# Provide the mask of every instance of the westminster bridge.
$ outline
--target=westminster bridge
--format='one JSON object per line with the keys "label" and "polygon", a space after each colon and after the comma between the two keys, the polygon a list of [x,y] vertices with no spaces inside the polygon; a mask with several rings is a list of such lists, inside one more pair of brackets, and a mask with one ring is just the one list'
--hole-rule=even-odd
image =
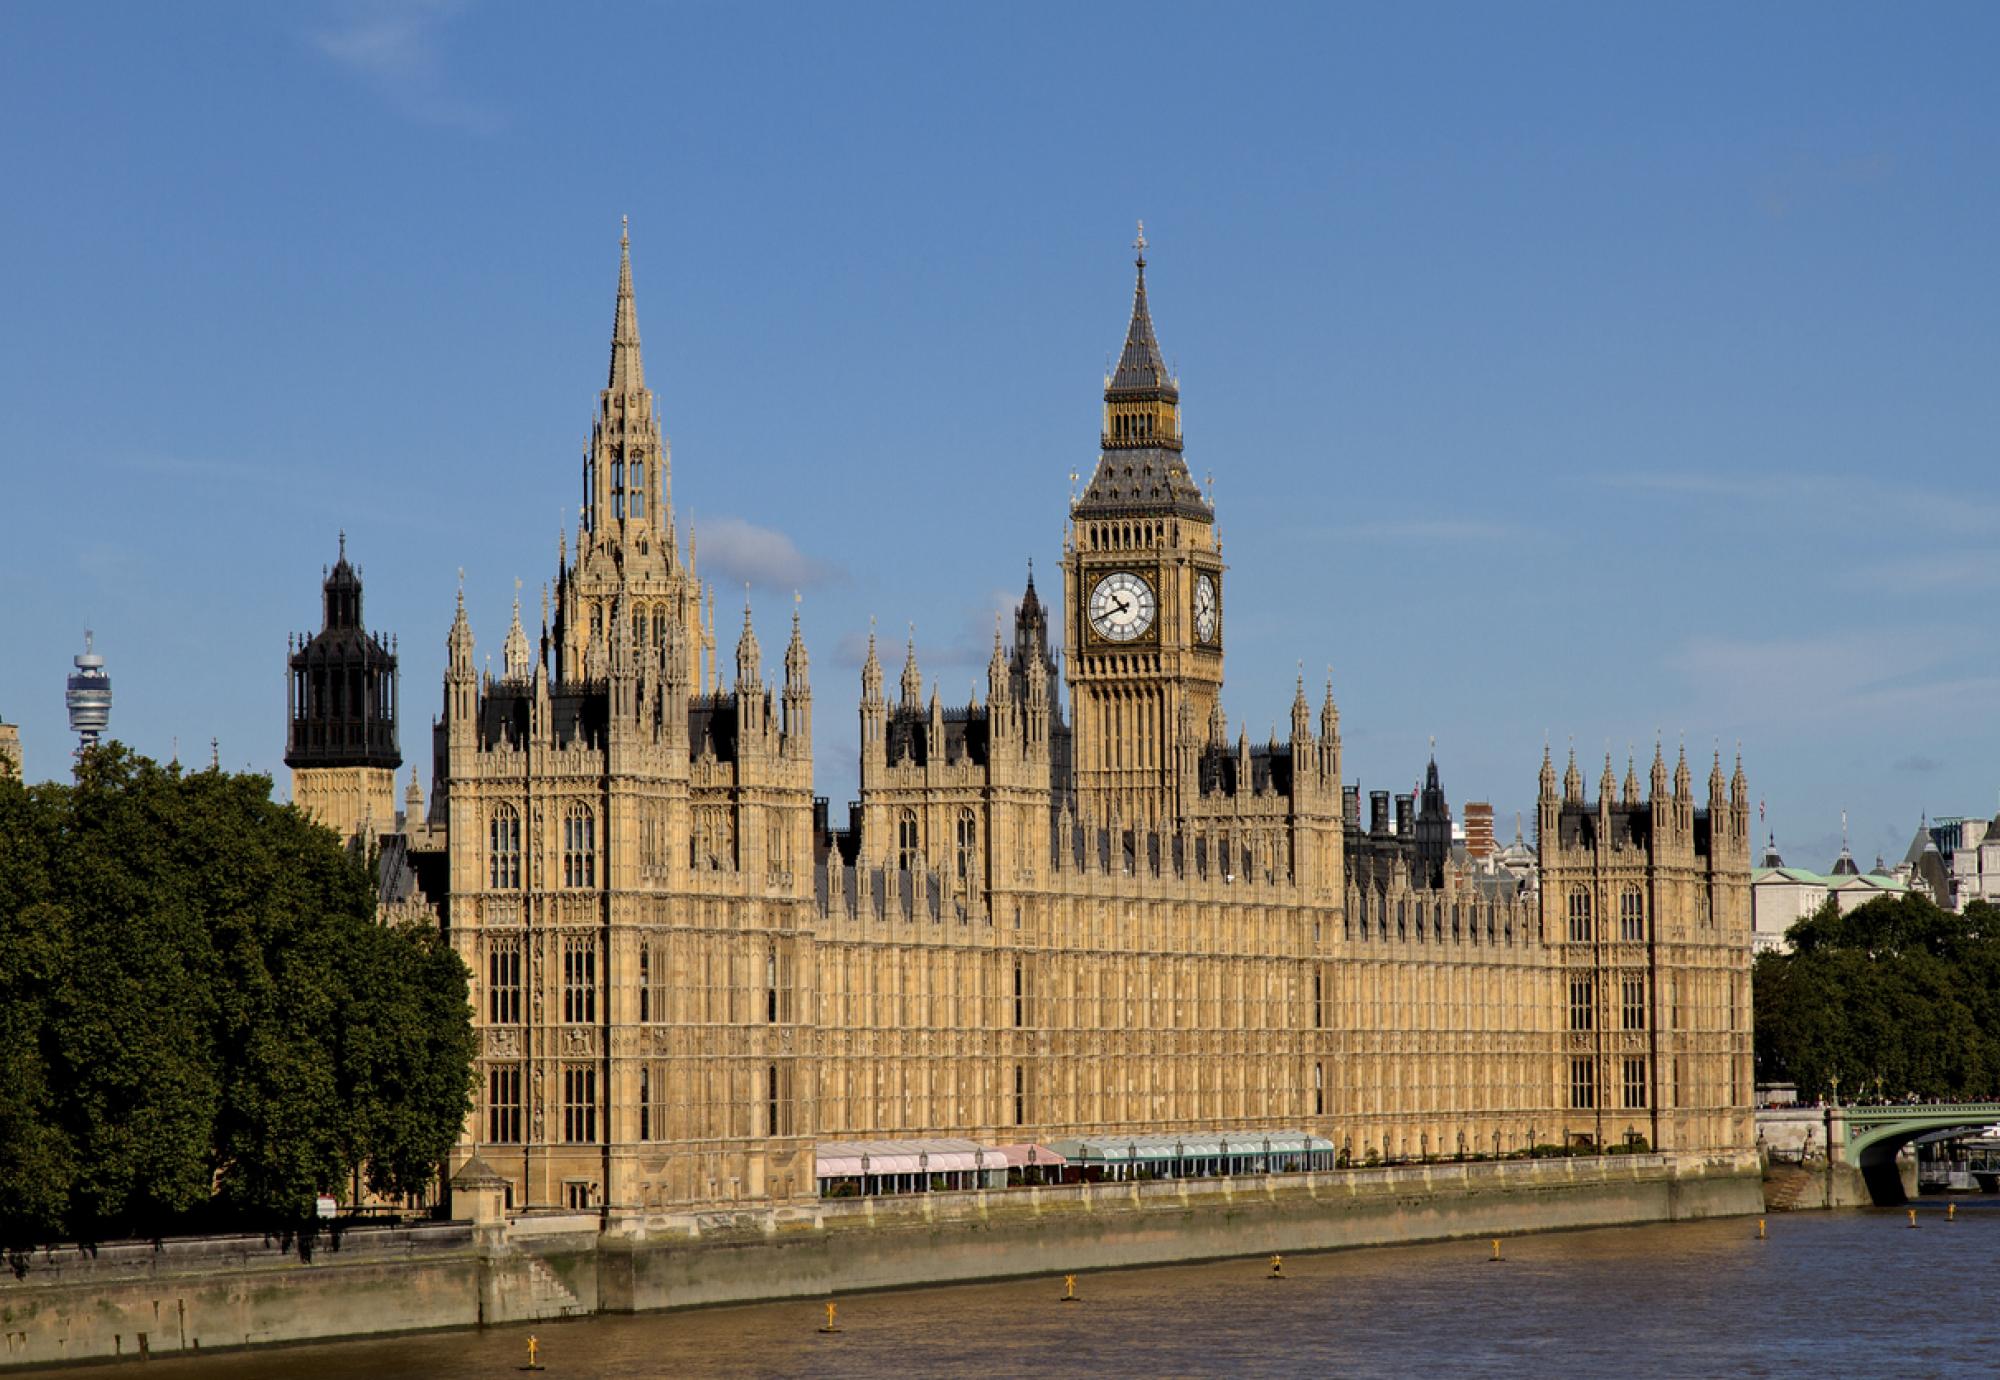
{"label": "westminster bridge", "polygon": [[[1757,1111],[1758,1140],[1777,1157],[1791,1158],[1795,1153],[1809,1163],[1820,1162],[1827,1166],[1830,1205],[1845,1199],[1891,1206],[1904,1201],[1913,1182],[1900,1171],[1896,1158],[1904,1147],[1924,1138],[1949,1138],[1952,1133],[1973,1135],[2000,1123],[2000,1101],[1956,1103],[1927,1102],[1763,1108]],[[1851,1182],[1857,1175],[1866,1195],[1850,1187],[1844,1192],[1839,1181]]]}

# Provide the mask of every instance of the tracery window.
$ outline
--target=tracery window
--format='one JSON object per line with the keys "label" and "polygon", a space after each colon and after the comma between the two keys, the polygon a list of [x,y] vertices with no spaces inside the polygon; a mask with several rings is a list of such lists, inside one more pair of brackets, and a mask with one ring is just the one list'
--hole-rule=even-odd
{"label": "tracery window", "polygon": [[520,884],[520,859],[521,837],[519,815],[511,805],[500,805],[495,808],[489,824],[489,888],[517,888]]}
{"label": "tracery window", "polygon": [[1591,1031],[1594,1027],[1594,982],[1588,978],[1573,978],[1570,983],[1570,1031]]}
{"label": "tracery window", "polygon": [[517,1024],[521,1021],[522,973],[522,956],[519,939],[489,939],[488,968],[488,1023],[499,1025]]}
{"label": "tracery window", "polygon": [[563,868],[564,886],[572,888],[588,888],[596,885],[596,837],[594,813],[588,805],[573,802],[567,809],[563,824]]}
{"label": "tracery window", "polygon": [[595,1067],[570,1065],[563,1068],[563,1140],[567,1143],[594,1143],[597,1138],[597,1072]]}
{"label": "tracery window", "polygon": [[596,940],[590,936],[570,936],[563,941],[563,1020],[567,1023],[593,1023],[596,1019]]}
{"label": "tracery window", "polygon": [[519,1143],[522,1138],[522,1072],[518,1064],[489,1069],[487,1091],[487,1141],[491,1143]]}
{"label": "tracery window", "polygon": [[901,813],[898,822],[898,865],[901,870],[910,871],[915,869],[919,852],[919,839],[918,824],[915,812],[905,808]]}
{"label": "tracery window", "polygon": [[1586,887],[1578,886],[1570,891],[1568,899],[1568,937],[1571,942],[1589,942],[1592,937],[1592,913],[1590,893]]}
{"label": "tracery window", "polygon": [[1642,942],[1646,938],[1645,927],[1645,903],[1643,893],[1636,887],[1627,887],[1620,896],[1620,937],[1623,942]]}
{"label": "tracery window", "polygon": [[1622,1028],[1628,1032],[1646,1029],[1646,985],[1643,977],[1629,977],[1622,981]]}
{"label": "tracery window", "polygon": [[1647,1060],[1643,1057],[1631,1057],[1624,1060],[1624,1106],[1630,1109],[1641,1109],[1647,1107]]}
{"label": "tracery window", "polygon": [[1586,1056],[1571,1059],[1571,1108],[1585,1110],[1594,1108],[1596,1090],[1594,1060]]}

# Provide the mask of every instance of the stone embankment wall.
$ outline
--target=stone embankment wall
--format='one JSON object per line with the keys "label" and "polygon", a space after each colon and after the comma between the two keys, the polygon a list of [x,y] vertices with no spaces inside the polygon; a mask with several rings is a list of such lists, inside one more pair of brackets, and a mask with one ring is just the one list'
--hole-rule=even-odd
{"label": "stone embankment wall", "polygon": [[37,1252],[25,1277],[0,1276],[0,1367],[550,1318],[601,1311],[637,1311],[1042,1273],[1754,1213],[1761,1207],[1756,1157],[1748,1153],[1696,1161],[1658,1155],[1420,1166],[1232,1179],[1086,1185],[827,1201],[803,1211],[681,1216],[629,1231],[600,1231],[595,1215],[522,1215],[505,1224],[454,1223],[401,1231],[356,1230],[306,1263],[255,1237]]}
{"label": "stone embankment wall", "polygon": [[[1759,1152],[1765,1163],[1764,1183],[1766,1207],[1772,1211],[1872,1206],[1875,1200],[1860,1169],[1839,1156],[1828,1156],[1830,1129],[1826,1107],[1759,1108],[1755,1114]],[[1905,1198],[1918,1197],[1917,1166],[1913,1147],[1904,1147],[1896,1161]]]}

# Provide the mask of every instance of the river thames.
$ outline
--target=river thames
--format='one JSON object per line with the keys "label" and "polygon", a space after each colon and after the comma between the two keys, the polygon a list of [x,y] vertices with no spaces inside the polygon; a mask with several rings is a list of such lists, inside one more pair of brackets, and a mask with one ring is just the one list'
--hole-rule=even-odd
{"label": "river thames", "polygon": [[2000,1198],[1960,1199],[1955,1223],[1935,1199],[1919,1206],[1917,1231],[1899,1210],[1773,1214],[1762,1242],[1753,1218],[1507,1238],[1498,1264],[1485,1240],[1286,1257],[1283,1281],[1268,1281],[1265,1259],[1079,1275],[1080,1303],[1062,1305],[1060,1277],[839,1297],[839,1335],[819,1335],[824,1300],[612,1317],[151,1361],[143,1371],[154,1380],[299,1376],[368,1380],[407,1376],[486,1380],[521,1369],[531,1332],[551,1377],[786,1376],[1220,1376],[1585,1375],[1672,1376],[1990,1375],[2000,1368],[2000,1319],[1993,1304],[2000,1257]]}

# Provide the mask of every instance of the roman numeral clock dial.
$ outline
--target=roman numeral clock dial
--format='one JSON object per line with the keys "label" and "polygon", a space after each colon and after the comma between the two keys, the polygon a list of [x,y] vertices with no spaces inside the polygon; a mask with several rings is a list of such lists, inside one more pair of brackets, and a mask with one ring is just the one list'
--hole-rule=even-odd
{"label": "roman numeral clock dial", "polygon": [[1156,609],[1156,599],[1152,589],[1142,577],[1130,572],[1115,572],[1102,578],[1092,590],[1088,608],[1089,624],[1099,637],[1112,642],[1130,642],[1140,637],[1153,625]]}
{"label": "roman numeral clock dial", "polygon": [[1213,581],[1209,575],[1203,574],[1198,577],[1194,595],[1194,621],[1196,634],[1202,644],[1211,646],[1216,642],[1217,622],[1217,606],[1216,589]]}

